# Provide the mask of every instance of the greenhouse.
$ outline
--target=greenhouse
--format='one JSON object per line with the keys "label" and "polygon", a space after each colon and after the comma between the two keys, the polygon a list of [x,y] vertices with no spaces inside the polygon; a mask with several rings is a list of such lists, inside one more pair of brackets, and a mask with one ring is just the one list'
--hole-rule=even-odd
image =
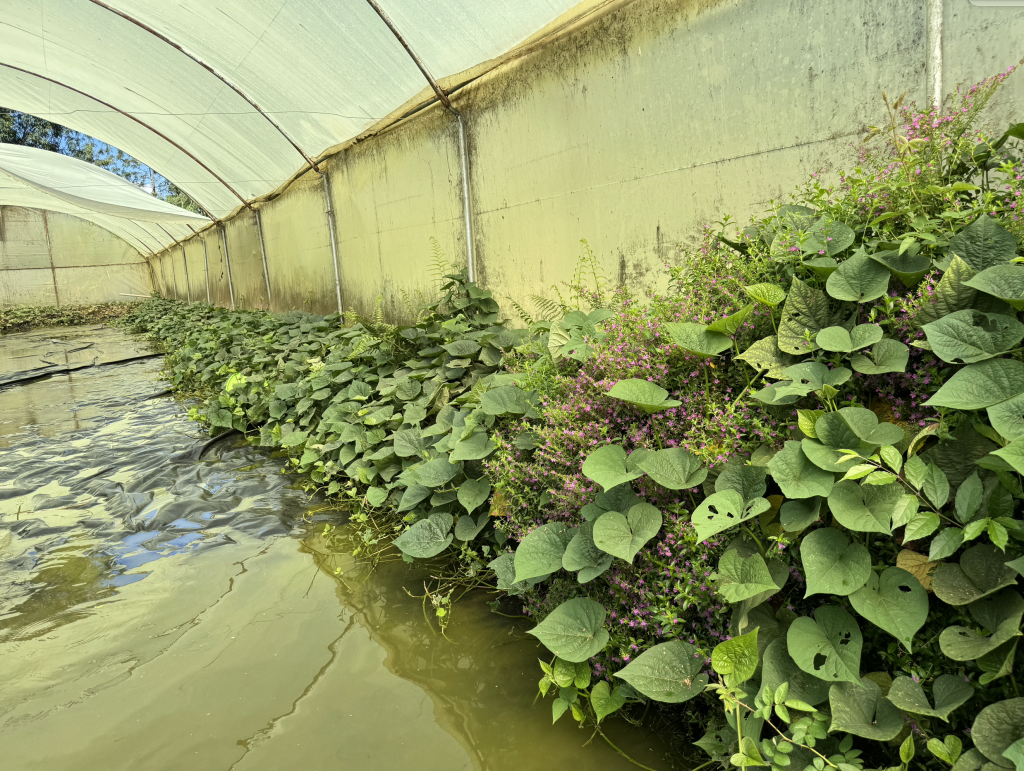
{"label": "greenhouse", "polygon": [[0,683],[0,767],[20,771],[304,769],[534,771],[567,767],[661,771],[760,767],[790,771],[1024,771],[1024,292],[1024,5],[1020,0],[248,0],[0,0]]}

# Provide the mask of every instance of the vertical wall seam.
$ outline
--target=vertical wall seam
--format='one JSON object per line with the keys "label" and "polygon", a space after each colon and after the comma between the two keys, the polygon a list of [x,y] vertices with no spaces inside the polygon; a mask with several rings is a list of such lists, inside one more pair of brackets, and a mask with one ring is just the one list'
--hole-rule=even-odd
{"label": "vertical wall seam", "polygon": [[942,38],[943,32],[944,0],[927,0],[928,4],[927,35],[928,46],[927,87],[929,97],[936,105],[941,104],[943,97],[943,51]]}
{"label": "vertical wall seam", "polygon": [[206,237],[203,235],[200,236],[203,246],[204,252],[204,267],[206,279],[206,296],[207,304],[211,304],[210,279],[209,275],[208,254]]}
{"label": "vertical wall seam", "polygon": [[323,189],[326,201],[326,210],[334,270],[338,314],[343,314],[343,304],[340,275],[339,258],[336,235],[335,215],[333,208],[330,183],[326,165],[322,173]]}
{"label": "vertical wall seam", "polygon": [[235,310],[235,299],[233,285],[233,280],[229,257],[228,244],[226,234],[226,227],[221,224],[220,228],[227,276],[229,288],[229,293],[231,306],[231,310]]}
{"label": "vertical wall seam", "polygon": [[58,308],[60,305],[60,301],[55,266],[53,258],[52,247],[51,241],[48,229],[48,221],[46,211],[42,209],[42,216],[44,227],[44,233],[52,275],[52,279],[55,297],[55,303]]}
{"label": "vertical wall seam", "polygon": [[265,248],[264,235],[260,210],[256,208],[255,213],[260,247],[267,294],[267,307],[269,311],[272,301],[267,254]]}

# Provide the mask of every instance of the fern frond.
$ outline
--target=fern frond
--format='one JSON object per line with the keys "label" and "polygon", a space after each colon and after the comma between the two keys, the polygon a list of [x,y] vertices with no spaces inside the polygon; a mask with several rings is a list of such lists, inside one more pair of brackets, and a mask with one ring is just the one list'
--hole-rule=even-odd
{"label": "fern frond", "polygon": [[530,300],[538,310],[538,319],[551,321],[564,315],[565,309],[563,304],[554,300],[536,295],[531,295]]}
{"label": "fern frond", "polygon": [[534,324],[534,320],[532,316],[518,303],[510,296],[506,296],[509,302],[525,325],[530,326]]}

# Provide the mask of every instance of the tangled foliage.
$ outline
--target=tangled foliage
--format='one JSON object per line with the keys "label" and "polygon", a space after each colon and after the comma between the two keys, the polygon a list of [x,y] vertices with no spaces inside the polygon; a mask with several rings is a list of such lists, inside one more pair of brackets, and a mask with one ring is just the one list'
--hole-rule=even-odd
{"label": "tangled foliage", "polygon": [[111,322],[122,318],[129,314],[139,304],[135,302],[113,302],[100,304],[80,306],[14,306],[0,309],[0,334],[25,331],[36,328],[59,326],[70,326]]}

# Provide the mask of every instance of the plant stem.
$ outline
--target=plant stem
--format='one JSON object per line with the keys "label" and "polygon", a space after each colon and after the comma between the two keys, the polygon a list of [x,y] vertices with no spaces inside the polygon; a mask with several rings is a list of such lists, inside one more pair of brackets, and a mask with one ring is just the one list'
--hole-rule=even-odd
{"label": "plant stem", "polygon": [[613,743],[598,726],[597,732],[615,751],[630,762],[642,769],[646,769],[646,771],[656,771],[656,770],[642,764],[631,757]]}

